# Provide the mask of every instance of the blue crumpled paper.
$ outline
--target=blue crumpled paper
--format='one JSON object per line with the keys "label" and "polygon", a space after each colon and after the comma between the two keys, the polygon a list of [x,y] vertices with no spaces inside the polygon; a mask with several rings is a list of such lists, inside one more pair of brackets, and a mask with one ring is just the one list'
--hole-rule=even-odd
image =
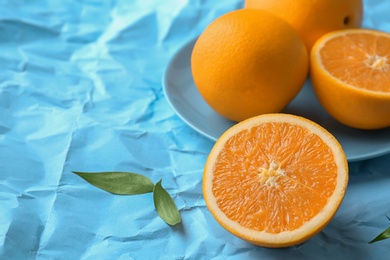
{"label": "blue crumpled paper", "polygon": [[[224,13],[242,7],[242,0],[219,1],[188,0],[76,1],[32,1],[10,0],[0,2],[0,259],[227,259],[303,259],[307,258],[324,259],[387,259],[390,254],[389,240],[368,245],[370,240],[390,225],[385,215],[390,215],[390,155],[350,164],[350,181],[346,196],[337,215],[323,231],[304,244],[284,249],[268,249],[254,246],[230,234],[215,221],[205,206],[201,190],[201,183],[203,166],[213,142],[195,132],[175,115],[163,95],[161,80],[164,70],[170,59],[181,46],[201,33],[210,22]],[[162,179],[163,185],[173,197],[181,213],[183,223],[171,228],[159,218],[154,208],[151,194],[132,196],[115,196],[93,187],[71,172],[72,171],[131,171],[146,175],[156,182]],[[364,26],[390,32],[390,2],[366,0]]]}

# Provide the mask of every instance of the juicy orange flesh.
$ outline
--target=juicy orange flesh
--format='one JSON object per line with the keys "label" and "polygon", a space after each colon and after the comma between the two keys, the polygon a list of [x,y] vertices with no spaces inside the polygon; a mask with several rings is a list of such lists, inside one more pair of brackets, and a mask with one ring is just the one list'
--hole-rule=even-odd
{"label": "juicy orange flesh", "polygon": [[298,228],[318,214],[328,202],[328,198],[333,194],[336,185],[337,167],[334,162],[334,157],[329,147],[321,138],[302,127],[285,123],[266,123],[243,131],[229,139],[219,154],[214,167],[214,176],[212,182],[212,190],[218,206],[225,215],[230,219],[249,229],[271,233],[278,233],[284,231],[290,231]]}
{"label": "juicy orange flesh", "polygon": [[353,86],[374,91],[386,92],[390,92],[390,37],[368,33],[352,33],[330,39],[323,47],[320,52],[322,63],[326,69],[332,75],[340,80]]}

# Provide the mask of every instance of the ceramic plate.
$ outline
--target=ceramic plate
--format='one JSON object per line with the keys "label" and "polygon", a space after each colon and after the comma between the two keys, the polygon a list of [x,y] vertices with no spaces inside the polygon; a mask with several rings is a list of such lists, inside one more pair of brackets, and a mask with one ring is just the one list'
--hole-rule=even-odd
{"label": "ceramic plate", "polygon": [[[172,59],[168,65],[163,77],[163,87],[164,93],[169,103],[180,118],[196,131],[215,141],[218,137],[235,123],[224,118],[212,110],[203,99],[197,89],[193,81],[190,64],[191,53],[196,40],[192,40],[180,49]],[[329,116],[319,103],[312,89],[310,81],[308,80],[299,94],[283,111],[283,112],[302,116],[312,120],[323,126],[337,138],[341,144],[346,154],[348,161],[354,161],[367,159],[385,154],[390,152],[390,128],[372,131],[357,130],[343,125],[339,123]]]}

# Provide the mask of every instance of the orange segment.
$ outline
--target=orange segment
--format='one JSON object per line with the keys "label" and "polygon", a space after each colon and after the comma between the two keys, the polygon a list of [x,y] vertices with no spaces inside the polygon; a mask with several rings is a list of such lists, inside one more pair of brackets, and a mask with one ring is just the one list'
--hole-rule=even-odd
{"label": "orange segment", "polygon": [[217,142],[210,153],[204,171],[203,190],[207,206],[219,223],[232,233],[255,244],[270,247],[280,247],[293,245],[304,241],[314,235],[328,223],[338,208],[344,195],[348,178],[347,162],[341,147],[334,137],[318,125],[306,119],[296,116],[281,114],[268,114],[249,119],[236,125],[223,134]]}
{"label": "orange segment", "polygon": [[325,35],[317,41],[312,50],[310,58],[311,64],[311,78],[315,92],[320,102],[329,114],[342,123],[355,128],[366,129],[376,129],[390,127],[390,34],[373,30],[359,29],[351,29],[332,32]]}

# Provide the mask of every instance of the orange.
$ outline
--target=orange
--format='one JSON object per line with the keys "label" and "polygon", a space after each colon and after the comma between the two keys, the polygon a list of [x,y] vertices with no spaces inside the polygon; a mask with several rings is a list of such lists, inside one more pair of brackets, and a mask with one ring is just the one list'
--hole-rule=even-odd
{"label": "orange", "polygon": [[316,94],[320,102],[327,112],[340,122],[351,127],[362,129],[377,129],[390,127],[390,34],[382,32],[364,29],[351,29],[338,31],[327,34],[320,39],[312,49],[311,58],[311,79]]}
{"label": "orange", "polygon": [[245,8],[250,8],[263,9],[271,12],[279,16],[289,22],[298,32],[301,36],[309,51],[314,44],[316,40],[324,34],[331,31],[348,28],[357,28],[361,26],[363,14],[363,7],[362,0],[289,0],[245,0]]}
{"label": "orange", "polygon": [[230,12],[219,17],[206,28],[196,42],[192,52],[191,63],[193,79],[197,88],[204,99],[217,113],[233,121],[240,121],[261,114],[281,111],[297,94],[303,86],[308,74],[308,64],[309,58],[303,42],[293,28],[286,22],[280,18],[265,11],[241,9]]}
{"label": "orange", "polygon": [[203,193],[207,207],[218,222],[231,233],[254,244],[267,247],[285,247],[302,243],[322,230],[332,219],[339,207],[345,194],[348,180],[348,164],[344,153],[340,145],[332,135],[319,125],[305,118],[286,114],[267,114],[251,118],[235,125],[224,133],[216,142],[209,155],[205,165],[203,181]]}

